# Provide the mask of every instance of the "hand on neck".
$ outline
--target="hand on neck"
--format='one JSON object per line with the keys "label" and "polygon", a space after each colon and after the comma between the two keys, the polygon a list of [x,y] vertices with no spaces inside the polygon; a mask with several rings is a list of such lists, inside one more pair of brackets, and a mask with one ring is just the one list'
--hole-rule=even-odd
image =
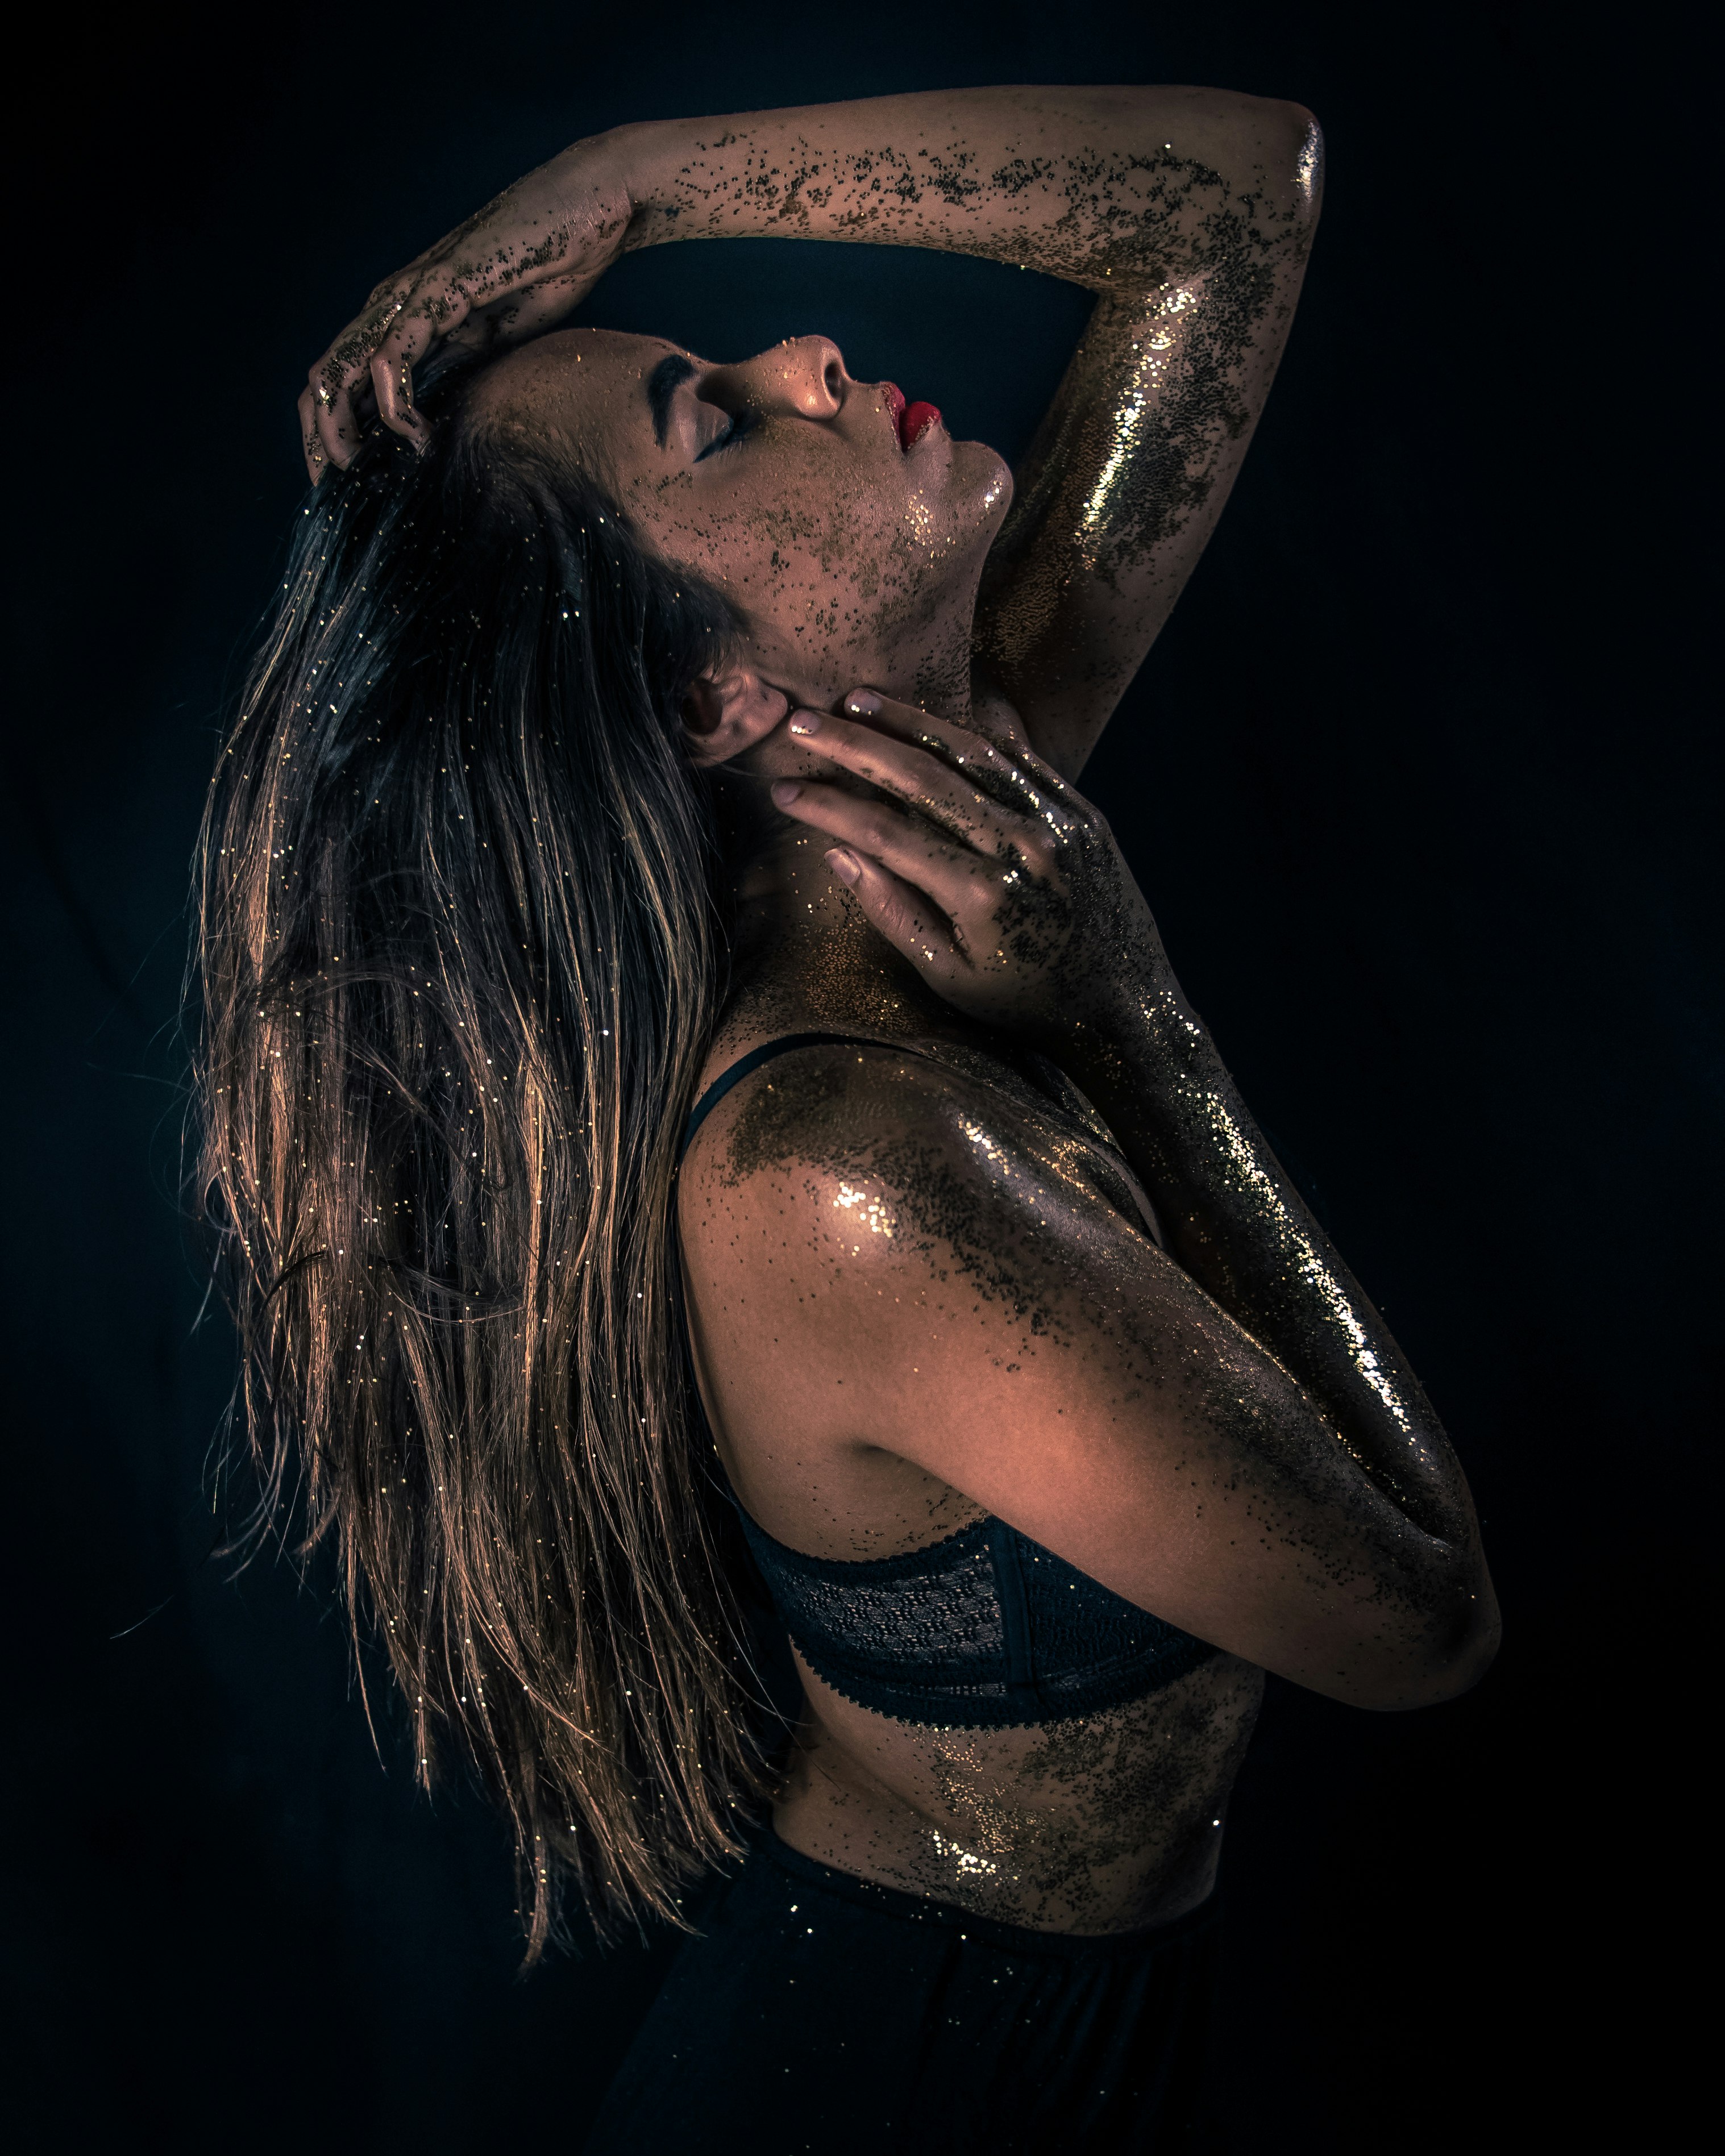
{"label": "hand on neck", "polygon": [[[819,834],[785,816],[772,804],[767,790],[774,778],[802,776],[867,793],[861,783],[839,773],[782,724],[727,767],[721,783],[728,796],[735,874],[735,954],[738,1013],[759,1011],[766,1030],[833,1029],[909,1039],[964,1024],[872,927],[826,863],[828,842]],[[850,691],[864,686],[963,721],[971,714],[968,639],[962,670],[932,663],[936,654],[921,652],[909,663],[880,653],[840,680],[824,670],[799,678],[788,669],[762,675],[788,699],[788,707],[837,711]]]}

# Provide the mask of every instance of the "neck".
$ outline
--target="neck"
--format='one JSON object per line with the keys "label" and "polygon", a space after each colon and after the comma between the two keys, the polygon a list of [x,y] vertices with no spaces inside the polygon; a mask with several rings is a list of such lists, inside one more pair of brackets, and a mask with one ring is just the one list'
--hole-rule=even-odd
{"label": "neck", "polygon": [[803,827],[779,837],[752,858],[739,886],[735,921],[734,987],[727,1022],[775,1034],[809,1029],[850,1031],[904,1039],[963,1029],[962,1022],[874,929],[825,864],[826,840]]}
{"label": "neck", "polygon": [[[725,1031],[854,1030],[891,1038],[968,1034],[973,1029],[875,930],[824,861],[829,840],[773,809],[766,794],[769,775],[742,765],[726,774],[733,821],[736,904],[733,991]],[[845,680],[831,682],[774,677],[795,704],[831,711],[851,689],[865,685],[964,723],[972,716],[968,634],[952,648],[875,652],[871,665],[860,654]]]}
{"label": "neck", "polygon": [[761,677],[783,690],[793,704],[820,711],[836,710],[844,695],[864,686],[962,723],[968,721],[971,710],[974,591],[968,588],[927,618],[905,624],[896,632],[821,653],[818,665],[811,670],[803,654],[787,648],[788,640],[774,635],[757,649],[755,659]]}

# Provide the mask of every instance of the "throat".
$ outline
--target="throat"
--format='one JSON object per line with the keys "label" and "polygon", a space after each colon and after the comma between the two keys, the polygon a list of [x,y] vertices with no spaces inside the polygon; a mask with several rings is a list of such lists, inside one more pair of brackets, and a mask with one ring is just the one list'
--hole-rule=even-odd
{"label": "throat", "polygon": [[[832,839],[780,814],[766,798],[767,774],[734,767],[719,778],[732,873],[732,988],[721,1035],[728,1041],[744,1033],[813,1030],[854,1031],[892,1039],[970,1040],[980,1031],[932,990],[916,968],[880,935],[825,862]],[[814,709],[836,710],[849,689],[864,685],[959,723],[993,726],[973,705],[968,647],[964,664],[941,665],[927,651],[912,680],[901,667],[864,674],[824,693],[795,696]]]}
{"label": "throat", "polygon": [[723,1029],[776,1034],[804,1030],[852,1031],[891,1040],[968,1034],[965,1022],[875,931],[824,863],[824,844],[803,829],[754,863],[738,901],[733,932],[733,985]]}

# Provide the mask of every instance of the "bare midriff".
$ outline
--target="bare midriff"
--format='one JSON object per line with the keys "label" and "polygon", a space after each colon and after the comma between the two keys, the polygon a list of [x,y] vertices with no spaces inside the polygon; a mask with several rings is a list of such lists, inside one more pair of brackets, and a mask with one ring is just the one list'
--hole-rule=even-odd
{"label": "bare midriff", "polygon": [[806,1704],[773,1815],[775,1830],[790,1846],[836,1869],[1009,1923],[1056,1933],[1104,1934],[1171,1922],[1203,1902],[1214,1884],[1229,1795],[1252,1731],[1262,1692],[1263,1672],[1250,1663],[1219,1652],[1189,1674],[1142,1698],[1101,1713],[1029,1727],[982,1729],[912,1725],[860,1707],[828,1686],[797,1656]]}

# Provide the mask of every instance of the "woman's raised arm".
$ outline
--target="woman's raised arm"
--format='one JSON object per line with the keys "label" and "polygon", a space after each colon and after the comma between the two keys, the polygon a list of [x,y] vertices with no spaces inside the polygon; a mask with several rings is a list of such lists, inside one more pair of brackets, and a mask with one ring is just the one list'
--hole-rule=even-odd
{"label": "woman's raised arm", "polygon": [[314,367],[300,408],[314,478],[326,458],[344,465],[358,441],[355,395],[374,396],[386,424],[413,437],[412,368],[438,341],[506,341],[546,327],[575,305],[620,252],[674,239],[772,235],[917,245],[1010,262],[1079,283],[1099,295],[1095,314],[1025,465],[985,586],[978,652],[983,671],[1022,713],[1037,747],[1069,774],[1078,768],[1168,613],[1212,528],[1261,408],[1291,316],[1319,202],[1319,147],[1316,126],[1301,106],[1205,88],[1065,87],[972,89],[624,126],[572,145],[385,283]]}
{"label": "woman's raised arm", "polygon": [[1219,516],[1268,392],[1293,313],[1321,197],[1321,141],[1304,107],[1201,87],[991,88],[918,95],[619,130],[634,211],[624,247],[686,238],[773,234],[920,245],[1013,263],[1081,285],[1098,295],[1096,311],[1019,475],[1016,502],[990,562],[978,629],[982,673],[1016,707],[1039,750],[1070,777],[1079,770],[1178,597]]}

